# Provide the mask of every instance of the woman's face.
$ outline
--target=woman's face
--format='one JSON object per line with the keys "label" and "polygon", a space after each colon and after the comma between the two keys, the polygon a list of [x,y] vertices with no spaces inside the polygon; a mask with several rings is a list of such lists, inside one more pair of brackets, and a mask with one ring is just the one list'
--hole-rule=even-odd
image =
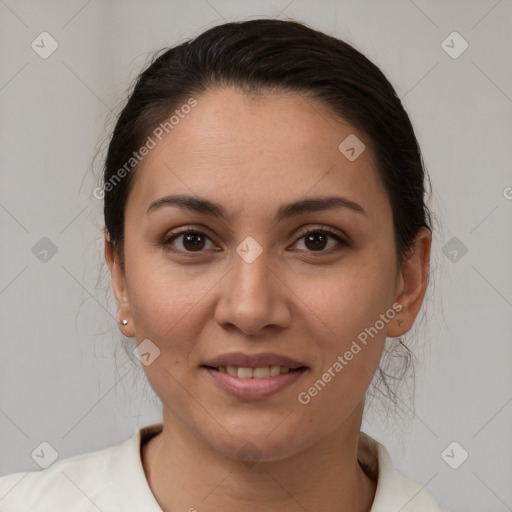
{"label": "woman's face", "polygon": [[[220,452],[236,458],[253,449],[262,460],[276,460],[302,451],[328,436],[358,431],[365,394],[378,365],[386,336],[396,336],[400,294],[405,291],[404,278],[397,266],[391,205],[378,175],[369,140],[352,126],[335,118],[318,102],[293,94],[268,94],[253,98],[232,89],[216,89],[196,97],[197,103],[144,159],[125,207],[125,274],[117,264],[111,267],[120,318],[130,320],[123,332],[143,343],[143,366],[152,387],[164,405],[164,422],[175,423]],[[177,195],[190,198],[186,206],[166,201],[150,206],[166,196]],[[216,204],[217,211],[205,207],[202,201]],[[341,198],[328,204],[325,198]]]}

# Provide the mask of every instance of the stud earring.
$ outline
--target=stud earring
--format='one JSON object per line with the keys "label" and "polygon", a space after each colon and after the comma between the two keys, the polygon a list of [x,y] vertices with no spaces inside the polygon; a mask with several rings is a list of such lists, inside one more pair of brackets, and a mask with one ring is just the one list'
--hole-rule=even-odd
{"label": "stud earring", "polygon": [[122,321],[121,319],[121,323],[122,325],[126,325],[128,324],[128,320],[124,319]]}

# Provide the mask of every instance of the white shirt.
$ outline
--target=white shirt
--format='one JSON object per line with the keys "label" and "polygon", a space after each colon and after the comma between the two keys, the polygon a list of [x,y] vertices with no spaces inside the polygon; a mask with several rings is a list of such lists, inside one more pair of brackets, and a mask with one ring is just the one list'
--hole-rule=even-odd
{"label": "white shirt", "polygon": [[[151,490],[145,475],[141,458],[141,443],[160,432],[163,427],[161,423],[136,429],[134,436],[121,444],[63,459],[43,470],[13,473],[0,478],[0,511],[8,512],[162,512]],[[361,431],[358,454],[358,459],[367,472],[377,478],[377,488],[371,512],[442,512],[431,495],[421,485],[393,467],[388,453],[384,446]],[[199,502],[195,507],[201,511]]]}

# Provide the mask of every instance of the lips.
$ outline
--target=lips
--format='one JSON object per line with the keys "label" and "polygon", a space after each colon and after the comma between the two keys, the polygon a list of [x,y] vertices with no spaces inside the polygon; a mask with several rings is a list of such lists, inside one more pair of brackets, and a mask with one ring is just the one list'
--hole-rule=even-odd
{"label": "lips", "polygon": [[300,362],[289,357],[271,353],[251,355],[240,353],[232,353],[222,355],[207,361],[201,367],[220,388],[239,399],[259,399],[267,397],[284,389],[296,382],[309,368]]}

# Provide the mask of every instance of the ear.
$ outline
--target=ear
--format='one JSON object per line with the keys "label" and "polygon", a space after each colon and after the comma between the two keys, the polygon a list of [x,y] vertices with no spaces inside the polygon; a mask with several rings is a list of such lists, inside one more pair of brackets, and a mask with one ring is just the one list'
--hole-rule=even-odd
{"label": "ear", "polygon": [[402,264],[397,279],[395,295],[395,301],[401,304],[402,308],[396,315],[395,319],[389,325],[387,332],[387,337],[398,337],[403,335],[410,330],[421,307],[426,290],[430,260],[430,254],[432,238],[430,230],[423,226],[418,232],[413,246],[407,259]]}
{"label": "ear", "polygon": [[[125,279],[125,273],[120,265],[115,253],[114,248],[110,242],[108,233],[105,233],[105,239],[104,252],[105,258],[109,266],[114,294],[117,306],[117,324],[122,333],[127,337],[134,337],[135,333],[133,321],[131,315]],[[120,321],[125,319],[129,321],[127,325],[122,325]]]}

